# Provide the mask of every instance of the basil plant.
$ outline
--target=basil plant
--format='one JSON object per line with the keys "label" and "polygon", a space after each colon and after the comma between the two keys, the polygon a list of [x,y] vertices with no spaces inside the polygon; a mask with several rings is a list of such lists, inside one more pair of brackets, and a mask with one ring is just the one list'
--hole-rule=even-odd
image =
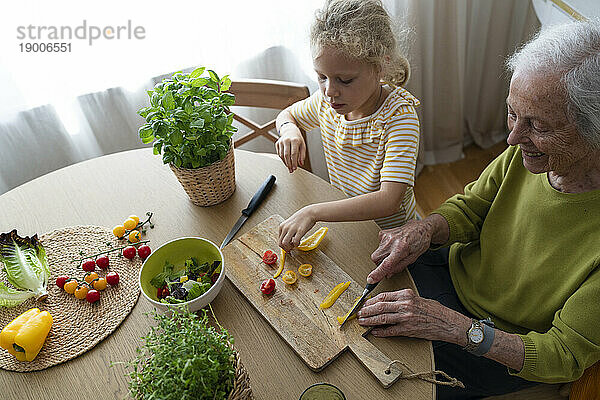
{"label": "basil plant", "polygon": [[170,163],[182,168],[198,168],[207,166],[224,158],[231,144],[231,137],[237,129],[232,125],[233,115],[228,108],[236,102],[234,95],[226,92],[232,83],[228,76],[221,78],[212,70],[207,70],[207,76],[202,76],[206,68],[200,67],[189,73],[176,72],[147,92],[150,99],[150,106],[139,110],[138,114],[146,119],[146,124],[140,127],[138,132],[143,144],[153,143],[154,155],[162,154],[164,164]]}

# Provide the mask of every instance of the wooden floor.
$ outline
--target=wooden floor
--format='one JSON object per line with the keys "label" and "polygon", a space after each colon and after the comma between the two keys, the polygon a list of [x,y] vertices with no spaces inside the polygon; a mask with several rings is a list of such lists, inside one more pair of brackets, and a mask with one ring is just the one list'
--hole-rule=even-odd
{"label": "wooden floor", "polygon": [[418,206],[418,211],[421,216],[426,216],[433,210],[443,203],[448,198],[457,193],[462,193],[465,185],[470,182],[476,179],[488,164],[507,147],[506,142],[502,142],[488,149],[482,149],[474,145],[469,146],[464,150],[465,158],[456,162],[431,166],[425,166],[421,172],[417,177],[415,184],[415,195]]}
{"label": "wooden floor", "polygon": [[[487,165],[508,146],[504,141],[488,149],[482,149],[474,145],[468,147],[464,150],[465,158],[456,162],[425,167],[417,177],[415,185],[415,194],[419,214],[424,217],[440,205],[448,198],[457,193],[462,193],[465,185],[476,179]],[[570,386],[556,385],[541,385],[508,395],[489,397],[490,400],[565,400],[568,396]]]}

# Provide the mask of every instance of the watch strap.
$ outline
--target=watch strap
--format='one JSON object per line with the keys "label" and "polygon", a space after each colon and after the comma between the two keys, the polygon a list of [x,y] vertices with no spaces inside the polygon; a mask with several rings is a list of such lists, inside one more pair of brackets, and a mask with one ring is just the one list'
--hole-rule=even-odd
{"label": "watch strap", "polygon": [[472,355],[473,354],[477,356],[482,356],[486,354],[490,349],[493,343],[495,335],[495,330],[493,326],[488,325],[486,319],[481,321],[483,328],[484,334],[484,338],[483,340],[476,349],[472,351]]}

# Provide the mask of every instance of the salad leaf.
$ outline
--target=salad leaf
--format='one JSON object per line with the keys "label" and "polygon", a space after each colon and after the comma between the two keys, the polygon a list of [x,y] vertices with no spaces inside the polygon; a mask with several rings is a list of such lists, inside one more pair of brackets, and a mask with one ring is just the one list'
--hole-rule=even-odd
{"label": "salad leaf", "polygon": [[[208,283],[199,283],[195,281],[187,281],[184,285],[188,291],[187,297],[187,301],[194,299],[201,296],[209,290],[211,286],[210,277]],[[192,282],[188,285],[189,288],[185,286],[188,282]]]}
{"label": "salad leaf", "polygon": [[163,267],[163,271],[152,278],[150,282],[151,285],[158,289],[163,287],[170,282],[177,278],[182,277],[186,270],[174,271],[174,265],[169,262],[170,261],[165,261],[165,265]]}
{"label": "salad leaf", "polygon": [[22,303],[35,295],[33,292],[13,289],[7,286],[2,282],[0,282],[0,306],[5,307],[14,307]]}
{"label": "salad leaf", "polygon": [[7,276],[8,280],[16,289],[12,289],[2,284],[0,287],[0,305],[8,307],[15,306],[21,303],[27,299],[34,296],[39,300],[44,299],[48,294],[47,287],[50,271],[47,261],[45,249],[37,237],[37,234],[31,237],[20,237],[14,229],[12,232],[0,234],[0,261]]}

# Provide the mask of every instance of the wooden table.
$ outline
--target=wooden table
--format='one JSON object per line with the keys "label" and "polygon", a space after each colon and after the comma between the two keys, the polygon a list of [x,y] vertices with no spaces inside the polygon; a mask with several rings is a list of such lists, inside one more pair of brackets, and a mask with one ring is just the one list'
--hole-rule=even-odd
{"label": "wooden table", "polygon": [[[236,150],[236,190],[232,197],[222,204],[205,208],[193,205],[168,167],[147,148],[109,155],[70,166],[38,178],[0,196],[0,232],[7,232],[15,228],[23,235],[39,234],[63,227],[77,225],[98,225],[112,227],[132,213],[142,216],[148,211],[154,212],[155,229],[147,231],[151,247],[155,248],[165,242],[181,236],[201,236],[220,244],[262,182],[272,173],[277,177],[276,185],[265,201],[240,230],[238,236],[273,214],[280,214],[285,218],[301,207],[311,203],[344,198],[343,194],[318,177],[303,170],[289,174],[280,161],[264,155]],[[434,385],[421,380],[400,380],[388,389],[384,389],[350,353],[346,352],[320,373],[312,372],[283,340],[252,307],[228,280],[212,305],[218,320],[235,338],[235,345],[249,374],[255,399],[297,400],[305,388],[316,382],[329,382],[339,387],[349,400],[368,399],[433,399],[435,394]],[[151,310],[150,304],[141,296],[133,311],[113,334],[84,355],[67,362],[39,372],[17,373],[0,370],[1,399],[95,399],[124,398],[127,394],[127,381],[122,364],[110,367],[111,363],[132,360],[143,335],[147,334],[151,321],[144,313]],[[362,283],[373,266],[369,256],[378,245],[378,225],[371,221],[354,223],[329,223],[328,246],[323,251],[357,282]],[[433,366],[432,348],[429,341],[406,338],[391,338],[385,339],[370,337],[371,342],[392,359],[401,359],[417,371],[429,371]],[[383,282],[377,289],[381,291],[413,286],[410,276],[406,273]],[[410,346],[410,359],[406,354],[406,345]]]}

